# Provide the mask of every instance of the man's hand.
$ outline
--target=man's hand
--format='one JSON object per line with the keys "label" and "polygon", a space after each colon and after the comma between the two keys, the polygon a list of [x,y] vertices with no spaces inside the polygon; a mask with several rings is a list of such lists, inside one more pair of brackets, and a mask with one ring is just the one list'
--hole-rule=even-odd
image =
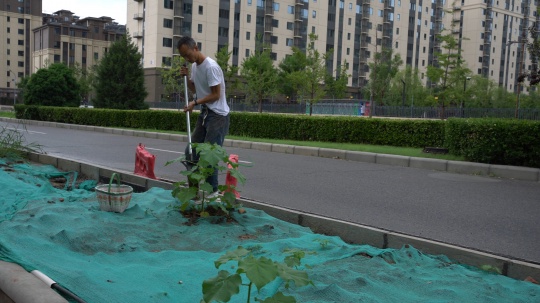
{"label": "man's hand", "polygon": [[189,112],[191,113],[194,108],[196,104],[195,105],[195,101],[190,101],[187,106],[184,107],[183,111],[185,112]]}
{"label": "man's hand", "polygon": [[182,66],[180,69],[180,74],[182,77],[187,76],[188,76],[189,71],[187,66]]}

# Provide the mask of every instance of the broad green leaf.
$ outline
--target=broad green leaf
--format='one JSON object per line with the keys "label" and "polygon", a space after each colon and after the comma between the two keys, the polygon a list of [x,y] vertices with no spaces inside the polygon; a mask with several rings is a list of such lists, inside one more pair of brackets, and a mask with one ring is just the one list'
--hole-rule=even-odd
{"label": "broad green leaf", "polygon": [[291,296],[287,296],[285,295],[281,292],[278,292],[273,296],[259,302],[266,303],[295,303],[297,302],[295,298]]}
{"label": "broad green leaf", "polygon": [[239,293],[239,288],[242,282],[240,275],[236,274],[231,274],[225,270],[221,270],[216,277],[203,281],[202,287],[203,297],[204,301],[210,303],[213,301],[224,302],[228,302],[232,296]]}
{"label": "broad green leaf", "polygon": [[296,287],[300,287],[305,286],[311,284],[313,284],[311,280],[309,280],[308,275],[305,271],[302,271],[291,268],[284,264],[278,264],[277,263],[279,276],[285,281],[294,281]]}
{"label": "broad green leaf", "polygon": [[249,280],[255,284],[258,290],[259,290],[267,284],[275,279],[278,275],[278,270],[276,264],[270,259],[264,257],[256,258],[251,255],[239,261],[238,266],[239,269],[244,271]]}
{"label": "broad green leaf", "polygon": [[214,262],[216,268],[219,268],[219,266],[226,263],[230,261],[237,261],[239,260],[250,253],[249,251],[241,246],[239,246],[236,250],[230,251],[229,251],[224,255]]}

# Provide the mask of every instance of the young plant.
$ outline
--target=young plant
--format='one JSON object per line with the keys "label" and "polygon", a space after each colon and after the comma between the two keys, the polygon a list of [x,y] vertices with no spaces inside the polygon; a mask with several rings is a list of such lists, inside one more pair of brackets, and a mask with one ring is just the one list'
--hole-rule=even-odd
{"label": "young plant", "polygon": [[[306,286],[313,283],[309,280],[306,272],[292,268],[285,263],[279,263],[265,257],[256,257],[248,250],[240,246],[236,250],[228,252],[213,263],[215,263],[216,268],[231,261],[237,261],[237,269],[235,273],[231,273],[225,270],[220,270],[216,277],[203,281],[202,289],[204,302],[209,303],[213,301],[224,302],[229,302],[232,296],[239,293],[241,285],[248,287],[248,292],[247,303],[250,303],[252,286],[255,285],[259,291],[266,285],[279,277],[285,282],[285,287],[289,288],[292,281],[296,287]],[[273,302],[290,303],[296,303],[295,297],[285,295],[281,292],[278,292],[272,296],[263,300],[255,298],[256,301],[269,303]],[[300,265],[299,261],[303,255],[297,253],[293,265]],[[242,274],[249,281],[246,285],[242,283]]]}
{"label": "young plant", "polygon": [[225,185],[218,185],[218,191],[224,193],[221,197],[207,198],[213,191],[212,185],[205,180],[213,174],[216,167],[219,172],[225,172],[236,178],[240,184],[245,184],[245,177],[238,171],[239,164],[231,161],[226,151],[220,146],[216,144],[202,143],[193,143],[192,146],[196,151],[199,158],[198,162],[192,163],[184,156],[178,158],[167,162],[166,165],[178,162],[187,163],[186,167],[190,168],[181,172],[187,179],[174,184],[174,188],[172,192],[173,197],[177,198],[181,202],[180,209],[184,213],[192,203],[189,202],[198,198],[202,201],[199,210],[200,217],[205,217],[209,216],[207,209],[209,202],[215,202],[219,198],[221,203],[215,203],[215,206],[222,210],[224,213],[228,214],[228,210],[237,207],[235,194],[233,186]]}

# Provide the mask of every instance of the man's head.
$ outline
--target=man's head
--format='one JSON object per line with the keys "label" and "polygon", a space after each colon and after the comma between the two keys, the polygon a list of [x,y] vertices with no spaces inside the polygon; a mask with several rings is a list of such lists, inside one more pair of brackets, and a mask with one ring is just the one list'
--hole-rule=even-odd
{"label": "man's head", "polygon": [[184,36],[178,41],[177,46],[180,55],[187,61],[191,63],[197,62],[199,58],[200,58],[202,54],[200,52],[196,43],[193,39],[194,38]]}

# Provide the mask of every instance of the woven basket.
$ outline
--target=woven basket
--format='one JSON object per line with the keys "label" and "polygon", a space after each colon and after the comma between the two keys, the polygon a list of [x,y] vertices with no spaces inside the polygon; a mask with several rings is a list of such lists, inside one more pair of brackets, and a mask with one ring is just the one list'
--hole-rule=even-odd
{"label": "woven basket", "polygon": [[[122,213],[128,206],[130,202],[132,196],[133,188],[130,186],[121,184],[119,175],[115,173],[112,174],[109,184],[105,184],[96,186],[95,189],[98,201],[100,205],[100,210],[105,211]],[[112,184],[115,178],[117,184]]]}

